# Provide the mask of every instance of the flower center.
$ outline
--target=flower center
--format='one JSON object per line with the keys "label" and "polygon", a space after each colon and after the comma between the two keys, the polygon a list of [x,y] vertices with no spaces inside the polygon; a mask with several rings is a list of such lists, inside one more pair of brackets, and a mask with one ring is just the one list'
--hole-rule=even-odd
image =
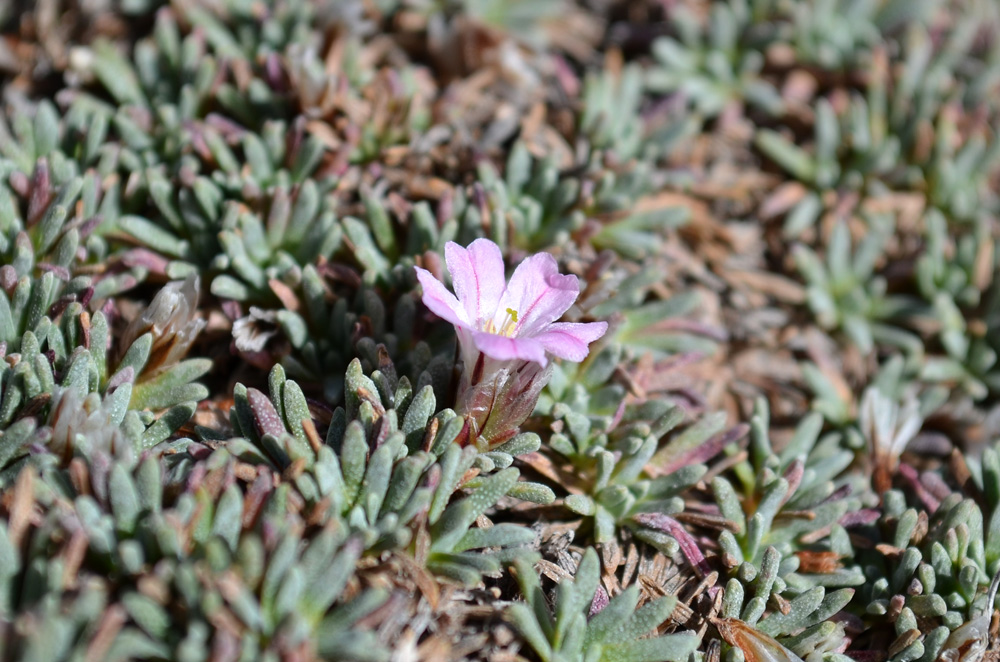
{"label": "flower center", "polygon": [[512,308],[507,308],[505,316],[499,327],[495,323],[492,319],[486,321],[484,330],[490,333],[507,337],[513,337],[515,332],[518,320],[518,312]]}

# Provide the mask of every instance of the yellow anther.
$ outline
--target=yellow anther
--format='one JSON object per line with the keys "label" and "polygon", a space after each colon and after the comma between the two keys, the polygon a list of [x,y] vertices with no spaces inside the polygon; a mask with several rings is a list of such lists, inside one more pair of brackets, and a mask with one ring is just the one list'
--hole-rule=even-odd
{"label": "yellow anther", "polygon": [[482,330],[492,334],[501,335],[508,337],[513,337],[517,327],[518,317],[518,312],[512,308],[506,308],[506,315],[503,320],[498,326],[493,319],[487,319],[480,322],[480,327]]}
{"label": "yellow anther", "polygon": [[498,334],[508,337],[513,337],[516,329],[518,319],[518,315],[517,311],[511,308],[507,308],[506,311],[507,315],[502,324],[499,330]]}

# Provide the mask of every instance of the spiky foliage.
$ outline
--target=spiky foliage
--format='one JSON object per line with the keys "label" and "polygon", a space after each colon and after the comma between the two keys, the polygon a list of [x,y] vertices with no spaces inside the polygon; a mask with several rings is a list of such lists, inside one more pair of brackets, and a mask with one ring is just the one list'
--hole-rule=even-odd
{"label": "spiky foliage", "polygon": [[877,260],[881,257],[884,244],[893,229],[890,221],[887,227],[871,227],[852,252],[851,231],[845,223],[839,223],[832,231],[824,265],[810,248],[802,245],[796,247],[796,262],[808,285],[807,293],[809,305],[822,327],[843,332],[860,351],[867,353],[873,350],[876,342],[896,345],[912,353],[921,353],[922,347],[919,339],[908,333],[887,323],[915,305],[905,298],[888,294],[885,280],[874,275]]}
{"label": "spiky foliage", "polygon": [[[617,406],[613,403],[624,398],[624,390],[619,384],[602,384],[601,373],[617,363],[614,350],[607,350],[589,368],[571,393],[563,391],[564,385],[558,383],[552,395],[560,400],[550,410],[557,432],[549,438],[553,469],[560,478],[560,483],[569,493],[563,501],[568,509],[592,520],[594,541],[606,542],[615,538],[620,527],[634,527],[641,538],[672,552],[677,549],[667,531],[661,531],[642,514],[668,516],[683,510],[682,492],[699,480],[707,469],[701,464],[739,434],[724,435],[718,439],[709,439],[721,431],[722,423],[717,419],[689,428],[681,434],[669,435],[684,419],[683,410],[662,400],[654,400],[641,405]],[[598,387],[592,395],[585,389],[588,383]],[[696,447],[710,443],[707,450]]]}
{"label": "spiky foliage", "polygon": [[698,645],[698,638],[692,633],[666,634],[648,638],[641,638],[652,631],[658,632],[677,604],[676,596],[664,597],[636,609],[639,596],[638,588],[633,586],[610,601],[597,607],[596,595],[599,587],[599,558],[592,548],[588,548],[580,561],[575,577],[560,584],[553,610],[547,603],[538,577],[528,561],[520,559],[516,567],[520,589],[525,601],[507,607],[506,616],[524,636],[543,662],[553,662],[573,660],[601,661],[620,660],[627,662],[656,659],[677,662],[686,659]]}
{"label": "spiky foliage", "polygon": [[[758,567],[769,546],[778,551],[783,564],[781,582],[800,590],[818,585],[846,587],[864,582],[857,568],[840,568],[840,558],[850,559],[853,554],[845,528],[853,524],[848,513],[860,509],[865,486],[856,477],[843,472],[853,461],[853,452],[844,448],[837,434],[821,435],[822,419],[817,413],[807,417],[796,429],[793,437],[779,455],[773,451],[769,437],[769,412],[765,402],[758,401],[751,423],[750,459],[734,466],[735,483],[722,476],[712,479],[712,489],[727,529],[719,533],[719,544],[724,564],[736,571],[746,562]],[[832,560],[828,567],[820,570],[810,562],[815,558]],[[804,566],[801,573],[796,572],[800,563]]]}
{"label": "spiky foliage", "polygon": [[[953,222],[971,222],[984,207],[995,208],[994,196],[989,192],[989,174],[996,165],[1000,150],[991,130],[977,122],[959,124],[961,102],[953,98],[968,89],[963,85],[949,93],[951,70],[971,55],[967,36],[978,28],[976,14],[963,15],[945,38],[936,42],[923,27],[914,27],[900,45],[904,52],[899,63],[891,63],[884,52],[873,53],[867,90],[816,101],[812,140],[797,144],[775,129],[761,129],[754,140],[759,150],[812,190],[802,195],[786,216],[784,232],[795,237],[814,224],[824,210],[856,205],[863,209],[895,191],[916,192],[927,207],[939,209]],[[985,116],[994,116],[997,109],[984,101],[977,104]]]}
{"label": "spiky foliage", "polygon": [[648,74],[646,84],[652,91],[660,93],[678,92],[685,95],[696,112],[708,118],[718,115],[732,104],[753,106],[772,114],[780,113],[783,105],[777,89],[761,75],[764,64],[762,48],[767,42],[752,34],[754,16],[746,3],[722,2],[712,4],[707,21],[700,21],[696,13],[680,8],[673,22],[679,38],[663,37],[654,42],[652,49],[658,63]]}
{"label": "spiky foliage", "polygon": [[[723,639],[752,659],[768,652],[776,657],[788,650],[806,660],[824,659],[845,662],[845,657],[836,653],[844,647],[846,633],[842,624],[831,621],[831,617],[848,605],[855,593],[854,589],[846,588],[828,592],[821,584],[805,590],[787,587],[781,576],[781,554],[773,547],[767,547],[758,563],[741,566],[738,577],[731,578],[726,584],[720,619],[714,622]],[[778,601],[782,608],[765,615],[768,603]]]}
{"label": "spiky foliage", "polygon": [[[609,2],[215,1],[11,2],[0,10],[0,659],[355,660],[451,659],[604,660],[970,660],[989,648],[1000,553],[996,406],[1000,318],[997,249],[999,18],[994,3],[886,0]],[[582,286],[563,322],[609,321],[608,333],[579,365],[556,360],[536,408],[496,447],[463,417],[454,330],[422,306],[414,265],[445,283],[444,245],[494,239],[509,266],[545,250]]]}
{"label": "spiky foliage", "polygon": [[[869,617],[884,619],[891,614],[898,640],[910,639],[906,647],[899,646],[892,659],[907,659],[924,654],[935,657],[981,645],[982,627],[976,619],[992,610],[992,596],[985,590],[997,569],[996,516],[997,450],[992,446],[984,450],[981,463],[969,458],[959,459],[956,468],[970,479],[958,489],[942,486],[931,491],[922,485],[931,485],[931,476],[904,465],[903,472],[914,489],[917,499],[910,499],[901,489],[884,493],[882,515],[872,526],[885,537],[877,552],[863,554],[861,558],[869,581],[862,592]],[[921,640],[909,634],[916,628],[927,634]],[[870,529],[865,535],[876,533]]]}
{"label": "spiky foliage", "polygon": [[[199,660],[228,649],[257,657],[296,654],[312,658],[332,654],[364,660],[389,658],[370,635],[352,635],[350,626],[385,601],[386,593],[372,590],[352,601],[345,591],[363,546],[333,524],[304,540],[303,520],[290,519],[288,489],[256,480],[246,501],[239,485],[233,482],[234,457],[222,448],[204,459],[178,499],[170,498],[160,459],[149,454],[140,462],[109,460],[100,452],[78,458],[70,473],[58,478],[59,469],[24,469],[17,479],[18,499],[9,506],[2,531],[5,554],[4,656],[23,659],[65,659],[90,654],[105,659],[165,658]],[[38,516],[29,522],[22,517],[37,508]],[[325,631],[321,642],[313,632]]]}
{"label": "spiky foliage", "polygon": [[[503,548],[532,541],[535,534],[514,525],[499,525],[474,534],[469,528],[504,495],[517,492],[518,471],[501,452],[482,458],[474,447],[455,444],[464,422],[448,410],[438,414],[432,387],[427,385],[414,394],[406,377],[392,385],[391,363],[368,378],[362,374],[360,362],[356,360],[348,367],[346,407],[332,412],[323,442],[300,387],[276,365],[269,378],[270,395],[238,385],[230,415],[236,438],[228,440],[226,447],[244,461],[280,472],[292,472],[294,484],[306,508],[316,508],[326,517],[340,518],[341,526],[363,542],[364,548],[376,551],[408,549],[432,570],[469,584],[479,583],[481,573],[499,572],[500,562],[510,556],[510,549],[497,554],[469,552],[483,548]],[[475,465],[480,471],[498,469],[489,476],[469,475]],[[511,445],[533,447],[528,439],[515,439]],[[453,496],[461,489],[469,495],[453,503]]]}
{"label": "spiky foliage", "polygon": [[[14,315],[26,310],[23,335],[11,339],[5,363],[0,364],[0,421],[11,426],[4,436],[4,474],[9,482],[27,457],[28,446],[36,445],[70,461],[77,445],[119,454],[139,452],[167,439],[190,418],[199,402],[208,396],[207,388],[194,382],[211,368],[210,359],[183,359],[205,322],[196,318],[198,278],[167,285],[126,328],[117,347],[109,348],[109,326],[105,314],[99,310],[91,317],[79,301],[49,311],[55,319],[43,314],[45,291],[54,284],[51,271],[29,287],[17,286],[24,300],[0,314],[9,329],[17,330],[20,320]],[[36,420],[48,420],[51,430],[44,430]]]}
{"label": "spiky foliage", "polygon": [[[114,660],[145,656],[206,660],[209,652],[230,648],[250,656],[301,654],[312,660],[336,654],[353,659],[387,659],[388,652],[374,645],[373,633],[351,632],[352,625],[379,607],[389,596],[385,589],[347,590],[362,556],[388,552],[409,554],[433,572],[473,585],[517,556],[515,547],[533,541],[535,533],[512,524],[475,528],[477,519],[515,486],[519,471],[510,467],[481,478],[468,474],[479,456],[475,448],[455,445],[454,413],[431,418],[436,406],[430,386],[412,397],[406,384],[388,397],[399,406],[383,408],[375,383],[361,374],[356,360],[348,377],[348,408],[335,413],[323,442],[299,386],[276,367],[270,377],[271,397],[252,389],[238,388],[231,415],[235,436],[214,452],[208,445],[184,439],[171,445],[174,455],[116,453],[106,408],[94,410],[71,389],[54,402],[52,420],[44,429],[54,453],[38,460],[42,469],[24,468],[17,476],[18,498],[7,510],[4,546],[7,555],[5,619],[17,614],[37,623],[7,642],[7,654],[56,660],[96,650]],[[57,607],[74,613],[57,636],[42,626]],[[22,573],[51,577],[45,585],[20,590]],[[28,523],[23,516],[38,507],[44,515]],[[59,452],[75,455],[67,466],[57,460]],[[28,560],[50,556],[53,567]],[[4,436],[21,434],[15,425]]]}

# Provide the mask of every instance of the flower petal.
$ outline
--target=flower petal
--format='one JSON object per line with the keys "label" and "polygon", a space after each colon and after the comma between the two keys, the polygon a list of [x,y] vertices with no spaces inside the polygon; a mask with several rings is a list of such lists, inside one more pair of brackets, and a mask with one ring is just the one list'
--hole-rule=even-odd
{"label": "flower petal", "polygon": [[512,338],[487,332],[475,331],[472,335],[476,345],[482,353],[493,359],[502,361],[511,360],[517,360],[532,361],[544,367],[548,362],[543,345],[533,338]]}
{"label": "flower petal", "polygon": [[534,337],[547,351],[560,358],[575,362],[583,361],[589,353],[589,344],[602,337],[608,328],[607,321],[588,323],[556,323],[551,325],[543,332]]}
{"label": "flower petal", "polygon": [[422,301],[430,310],[438,316],[456,326],[465,327],[469,326],[465,311],[456,297],[438,280],[428,271],[419,267],[414,267],[419,281],[423,289]]}
{"label": "flower petal", "polygon": [[539,253],[525,259],[516,269],[498,306],[497,316],[494,320],[498,327],[502,326],[507,307],[517,311],[519,320],[514,335],[521,337],[532,336],[542,332],[553,322],[561,317],[579,296],[579,282],[574,275],[560,275],[555,257],[547,253]]}
{"label": "flower petal", "polygon": [[474,326],[479,326],[479,322],[485,318],[492,319],[505,289],[505,276],[504,263],[499,247],[490,240],[481,238],[473,241],[466,249],[454,242],[448,242],[445,247],[445,257],[457,298],[465,308],[468,321]]}

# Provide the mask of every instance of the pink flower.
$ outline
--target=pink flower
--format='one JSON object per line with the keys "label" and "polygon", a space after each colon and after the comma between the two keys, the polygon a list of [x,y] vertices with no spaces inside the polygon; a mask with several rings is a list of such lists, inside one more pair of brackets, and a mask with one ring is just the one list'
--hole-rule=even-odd
{"label": "pink flower", "polygon": [[446,261],[457,297],[427,271],[416,266],[417,276],[423,288],[423,301],[430,310],[456,327],[467,363],[475,357],[472,348],[490,358],[499,361],[517,360],[533,362],[544,368],[548,363],[547,353],[574,362],[582,361],[589,352],[589,344],[603,336],[607,328],[607,322],[581,323],[556,323],[580,295],[576,276],[560,274],[555,259],[546,252],[527,257],[516,269],[509,282],[505,282],[504,264],[499,247],[488,239],[476,239],[467,249],[449,241],[445,248]]}
{"label": "pink flower", "polygon": [[445,248],[445,257],[455,290],[454,295],[429,272],[417,267],[417,276],[423,288],[423,301],[430,310],[456,327],[463,368],[456,410],[467,419],[470,437],[483,449],[494,447],[516,434],[518,426],[531,414],[540,392],[550,377],[549,354],[577,363],[587,357],[590,344],[603,336],[607,329],[607,322],[579,323],[561,323],[556,321],[570,308],[579,295],[579,284],[575,276],[560,274],[555,258],[545,252],[530,256],[517,267],[509,282],[505,281],[505,269],[499,246],[486,239],[477,239],[466,248],[450,241]]}

